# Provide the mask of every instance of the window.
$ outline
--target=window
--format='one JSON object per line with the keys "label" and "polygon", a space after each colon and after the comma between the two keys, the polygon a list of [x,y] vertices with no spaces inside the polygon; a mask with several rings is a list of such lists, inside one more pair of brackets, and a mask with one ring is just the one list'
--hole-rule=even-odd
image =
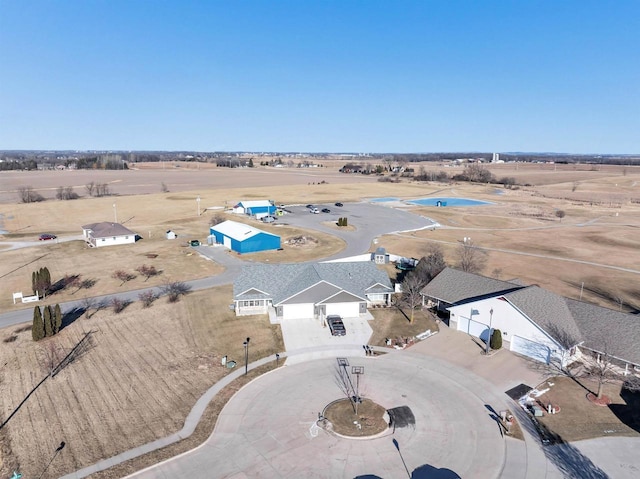
{"label": "window", "polygon": [[244,300],[246,301],[241,301],[241,305],[244,307],[254,307],[263,306],[264,303],[262,302],[265,300]]}

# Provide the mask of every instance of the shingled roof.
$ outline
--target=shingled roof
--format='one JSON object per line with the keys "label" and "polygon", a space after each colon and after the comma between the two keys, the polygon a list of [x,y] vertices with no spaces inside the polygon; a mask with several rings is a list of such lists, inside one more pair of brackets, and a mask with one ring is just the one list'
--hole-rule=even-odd
{"label": "shingled roof", "polygon": [[640,316],[621,312],[576,300],[566,298],[567,305],[583,335],[585,347],[601,353],[605,353],[640,366]]}
{"label": "shingled roof", "polygon": [[523,286],[517,281],[501,281],[447,267],[422,290],[423,295],[451,304],[458,304],[491,297],[502,297],[510,303],[564,347],[571,347],[578,344],[595,351],[609,354],[617,358],[640,366],[640,316],[620,312],[573,299],[563,297],[537,286]]}
{"label": "shingled roof", "polygon": [[508,293],[502,296],[558,342],[562,346],[568,348],[579,344],[582,340],[582,335],[565,298],[537,286],[529,286]]}
{"label": "shingled roof", "polygon": [[[364,299],[368,288],[378,284],[382,286],[388,293],[393,291],[389,278],[385,272],[379,269],[372,262],[342,262],[340,263],[283,264],[257,264],[244,266],[240,274],[234,282],[234,299],[244,298],[243,293],[251,291],[254,295],[257,289],[270,295],[274,304],[278,304],[295,295],[323,281],[336,286],[340,289]],[[335,294],[335,288],[321,288],[316,288],[317,293]]]}
{"label": "shingled roof", "polygon": [[82,226],[83,230],[91,230],[91,236],[95,238],[102,238],[122,236],[135,235],[135,233],[122,225],[118,223],[106,222],[95,223],[89,224]]}
{"label": "shingled roof", "polygon": [[449,304],[455,304],[460,302],[500,293],[509,292],[524,287],[518,283],[507,281],[503,281],[447,267],[423,288],[421,292],[425,296],[436,299]]}

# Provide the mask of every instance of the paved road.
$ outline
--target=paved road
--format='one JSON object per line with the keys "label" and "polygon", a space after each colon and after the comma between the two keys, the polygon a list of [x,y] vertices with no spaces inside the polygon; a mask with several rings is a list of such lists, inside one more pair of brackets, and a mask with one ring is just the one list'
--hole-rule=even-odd
{"label": "paved road", "polygon": [[[388,431],[378,438],[366,440],[340,438],[315,427],[318,414],[330,402],[342,396],[336,382],[336,358],[299,363],[262,376],[243,388],[223,409],[212,436],[199,448],[131,476],[136,479],[185,477],[198,478],[250,477],[315,478],[349,478],[372,475],[388,479],[408,477],[403,462],[414,477],[478,478],[487,479],[500,477],[525,478],[529,465],[524,444],[503,437],[496,423],[490,416],[490,407],[498,411],[506,406],[499,392],[487,382],[447,362],[404,351],[374,358],[351,358],[351,365],[364,365],[365,371],[360,387],[364,395],[386,408],[408,406],[415,415],[415,426]],[[398,442],[399,450],[394,447],[394,439]]]}
{"label": "paved road", "polygon": [[[290,208],[294,213],[286,216],[286,223],[305,228],[315,229],[332,234],[345,240],[347,245],[345,249],[325,260],[354,256],[368,251],[373,238],[390,233],[433,227],[434,221],[405,211],[367,203],[351,203],[340,209],[339,213],[311,215],[304,206]],[[245,261],[230,253],[225,248],[202,246],[196,248],[198,252],[225,266],[223,274],[186,282],[194,290],[206,289],[221,285],[232,283]],[[0,314],[0,329],[32,320],[32,307],[26,309]],[[94,301],[107,303],[115,297],[128,301],[137,301],[141,292],[152,290],[159,293],[159,287],[136,290],[96,297]],[[337,221],[337,216],[348,216],[350,223],[356,227],[355,231],[337,230],[321,223],[331,220]],[[60,303],[64,315],[75,309],[82,309],[82,300]],[[40,242],[31,244],[40,246]],[[250,261],[250,256],[246,258]]]}

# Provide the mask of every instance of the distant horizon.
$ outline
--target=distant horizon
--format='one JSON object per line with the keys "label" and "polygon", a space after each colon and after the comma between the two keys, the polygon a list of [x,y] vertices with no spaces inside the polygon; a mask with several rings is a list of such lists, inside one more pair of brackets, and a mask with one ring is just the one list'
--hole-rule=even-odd
{"label": "distant horizon", "polygon": [[4,73],[0,90],[0,145],[9,150],[34,151],[348,152],[418,154],[413,152],[547,152],[558,155],[635,155],[640,153],[640,64],[638,60],[640,1],[620,0],[611,5],[592,0],[518,2],[499,0],[472,1],[413,0],[352,2],[325,0],[318,2],[245,0],[241,2],[188,0],[155,2],[144,0],[30,0],[26,2],[3,1],[0,19],[0,63]]}
{"label": "distant horizon", "polygon": [[271,151],[261,150],[257,151],[247,150],[167,150],[123,149],[88,149],[84,150],[76,149],[0,149],[1,153],[13,152],[18,153],[24,152],[37,153],[85,153],[90,154],[107,153],[188,153],[205,154],[209,153],[220,154],[254,154],[258,155],[287,154],[318,155],[349,155],[353,156],[380,155],[452,155],[456,154],[465,155],[490,155],[494,154],[503,155],[562,156],[611,157],[640,157],[640,153],[584,153],[517,151],[502,152],[498,151],[439,151],[405,152],[388,151],[384,152],[363,152],[341,151],[332,152],[326,151]]}

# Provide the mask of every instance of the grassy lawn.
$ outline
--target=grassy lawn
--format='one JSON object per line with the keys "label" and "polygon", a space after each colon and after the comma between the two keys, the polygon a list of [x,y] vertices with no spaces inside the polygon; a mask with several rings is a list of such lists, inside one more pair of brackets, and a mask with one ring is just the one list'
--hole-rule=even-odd
{"label": "grassy lawn", "polygon": [[[50,453],[63,438],[67,444],[65,451],[51,466],[46,477],[57,477],[179,430],[191,408],[203,392],[231,371],[221,366],[221,358],[225,355],[242,367],[244,363],[244,340],[250,336],[249,361],[269,356],[285,349],[279,326],[270,324],[266,316],[237,318],[228,307],[231,296],[231,285],[188,294],[178,303],[170,304],[162,297],[151,308],[143,309],[139,303],[133,303],[117,316],[109,309],[76,320],[55,336],[37,343],[32,342],[30,330],[16,327],[3,330],[0,344],[0,382],[2,389],[0,404],[4,420],[46,373],[46,358],[50,349],[68,352],[86,332],[92,331],[90,347],[84,354],[54,377],[45,381],[0,432],[5,441],[4,458],[16,457],[24,477],[35,477],[44,469]],[[0,470],[4,477],[12,471]]]}
{"label": "grassy lawn", "polygon": [[335,432],[342,435],[353,437],[362,437],[371,436],[384,431],[388,428],[388,423],[382,418],[386,412],[385,408],[368,399],[362,399],[362,401],[358,406],[358,412],[356,415],[353,404],[350,400],[346,398],[335,402],[328,406],[324,413],[325,417],[331,424]]}
{"label": "grassy lawn", "polygon": [[391,339],[402,338],[411,338],[427,330],[438,331],[438,326],[435,318],[430,312],[417,310],[414,313],[414,320],[412,324],[409,320],[410,314],[408,311],[406,317],[403,312],[395,308],[371,309],[370,311],[376,320],[368,322],[374,331],[370,340],[370,345],[381,346],[385,346],[387,338]]}
{"label": "grassy lawn", "polygon": [[561,409],[557,414],[546,414],[539,419],[549,430],[558,435],[565,441],[574,441],[606,436],[617,436],[640,437],[640,393],[633,394],[626,392],[621,392],[619,384],[606,384],[604,393],[613,401],[609,406],[599,406],[591,403],[586,397],[588,392],[597,390],[597,385],[593,382],[580,379],[581,386],[571,379],[566,377],[555,377],[539,387],[544,389],[549,388],[548,392],[538,398],[544,407],[550,402]]}

